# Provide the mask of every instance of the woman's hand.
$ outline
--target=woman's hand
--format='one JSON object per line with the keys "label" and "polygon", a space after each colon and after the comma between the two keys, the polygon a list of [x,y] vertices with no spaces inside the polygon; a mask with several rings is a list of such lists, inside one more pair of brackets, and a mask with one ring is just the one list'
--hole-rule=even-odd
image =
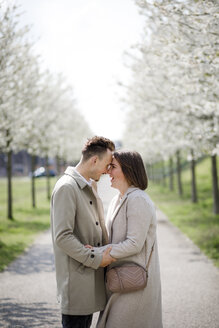
{"label": "woman's hand", "polygon": [[112,247],[108,247],[103,253],[102,261],[100,265],[100,267],[105,267],[113,262],[117,261],[116,260],[115,258],[111,257],[110,252],[112,249]]}
{"label": "woman's hand", "polygon": [[93,249],[94,248],[90,245],[84,245],[85,248]]}

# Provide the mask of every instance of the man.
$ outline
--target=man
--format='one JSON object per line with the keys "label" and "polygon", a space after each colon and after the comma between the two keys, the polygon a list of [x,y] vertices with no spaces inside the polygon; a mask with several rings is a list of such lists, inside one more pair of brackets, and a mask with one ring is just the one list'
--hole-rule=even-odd
{"label": "man", "polygon": [[114,143],[108,139],[101,137],[92,137],[85,145],[82,151],[82,156],[80,161],[76,167],[68,167],[62,177],[57,181],[52,195],[51,206],[51,221],[52,235],[55,258],[57,288],[58,298],[61,304],[62,320],[63,328],[87,328],[91,325],[93,313],[104,309],[106,299],[104,281],[104,270],[103,268],[115,260],[109,255],[111,248],[108,248],[103,254],[92,249],[86,248],[85,245],[90,245],[99,247],[107,243],[108,238],[105,229],[101,203],[93,184],[100,179],[101,175],[107,173],[107,170],[112,160],[112,152],[115,148]]}

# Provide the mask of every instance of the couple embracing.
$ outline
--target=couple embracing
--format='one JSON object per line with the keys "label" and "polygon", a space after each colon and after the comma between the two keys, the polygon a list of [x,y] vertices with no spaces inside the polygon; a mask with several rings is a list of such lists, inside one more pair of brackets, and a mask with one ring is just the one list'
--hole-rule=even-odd
{"label": "couple embracing", "polygon": [[[55,262],[58,298],[61,305],[62,321],[62,328],[87,328],[91,326],[93,313],[100,311],[97,328],[162,328],[161,291],[158,253],[156,235],[156,217],[154,205],[144,190],[147,188],[148,180],[141,156],[137,152],[125,151],[115,151],[115,147],[113,142],[103,137],[93,137],[83,146],[81,159],[76,167],[68,167],[63,175],[57,182],[54,189],[51,202],[51,223]],[[96,183],[100,178],[102,174],[109,174],[111,178],[111,186],[119,191],[110,204],[106,220],[104,220],[103,206],[97,192]],[[140,286],[145,278],[147,283],[133,290],[112,289],[116,282],[122,287],[127,279],[121,276],[114,268],[125,270],[129,276],[130,267],[134,268],[134,277],[128,277],[128,283],[135,284],[137,272],[147,267],[148,274],[142,278],[140,273]]]}

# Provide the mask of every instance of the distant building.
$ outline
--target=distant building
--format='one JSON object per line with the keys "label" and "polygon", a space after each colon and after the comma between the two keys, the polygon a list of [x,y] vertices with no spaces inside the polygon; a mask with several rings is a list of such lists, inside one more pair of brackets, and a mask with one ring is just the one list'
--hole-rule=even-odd
{"label": "distant building", "polygon": [[[12,155],[12,175],[15,176],[27,176],[30,174],[31,170],[31,156],[24,150]],[[7,174],[6,168],[7,164],[7,157],[4,153],[0,153],[0,177],[5,177]],[[45,158],[42,158],[37,156],[36,159],[36,163],[35,168],[42,166],[45,166],[46,163]]]}

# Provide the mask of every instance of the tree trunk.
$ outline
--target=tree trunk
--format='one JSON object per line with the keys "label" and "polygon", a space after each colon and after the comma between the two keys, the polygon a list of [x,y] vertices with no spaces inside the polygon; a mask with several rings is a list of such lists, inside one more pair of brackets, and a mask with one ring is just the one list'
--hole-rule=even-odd
{"label": "tree trunk", "polygon": [[155,182],[154,181],[154,175],[153,164],[150,164],[150,177],[151,181]]}
{"label": "tree trunk", "polygon": [[148,180],[151,180],[152,182],[151,171],[151,166],[149,163],[147,166],[147,170],[146,173],[147,171]]}
{"label": "tree trunk", "polygon": [[13,220],[13,216],[12,199],[12,151],[9,151],[7,154],[7,171],[8,189],[8,209],[7,218],[11,220]]}
{"label": "tree trunk", "polygon": [[217,159],[216,155],[212,155],[214,156],[211,156],[212,168],[212,182],[213,200],[213,213],[215,214],[219,214],[219,195],[218,182],[217,165]]}
{"label": "tree trunk", "polygon": [[166,183],[165,170],[165,165],[163,160],[161,164],[162,166],[162,178],[163,186],[166,187]]}
{"label": "tree trunk", "polygon": [[35,208],[36,206],[36,202],[35,187],[35,177],[33,173],[34,173],[35,167],[36,157],[37,156],[33,155],[31,157],[31,186],[32,202],[32,207]]}
{"label": "tree trunk", "polygon": [[50,180],[49,169],[48,156],[46,156],[46,173],[47,189],[47,199],[50,200],[50,194],[51,196],[50,187]]}
{"label": "tree trunk", "polygon": [[181,179],[181,171],[180,156],[180,151],[178,151],[176,152],[177,160],[177,178],[178,188],[178,192],[179,196],[182,196],[183,195],[183,191]]}
{"label": "tree trunk", "polygon": [[191,158],[192,156],[191,163],[191,178],[192,176],[191,183],[191,199],[193,203],[197,203],[198,201],[197,193],[196,182],[196,171],[195,173],[196,166],[196,162],[194,158],[194,152],[192,148],[191,150]]}
{"label": "tree trunk", "polygon": [[146,164],[144,161],[144,164],[146,171],[148,179],[149,181],[150,179],[150,164]]}
{"label": "tree trunk", "polygon": [[56,167],[58,178],[61,174],[61,161],[59,157],[60,156],[56,156]]}
{"label": "tree trunk", "polygon": [[174,180],[173,171],[173,161],[172,157],[170,157],[169,162],[169,188],[172,192],[174,189],[174,183],[173,178]]}

